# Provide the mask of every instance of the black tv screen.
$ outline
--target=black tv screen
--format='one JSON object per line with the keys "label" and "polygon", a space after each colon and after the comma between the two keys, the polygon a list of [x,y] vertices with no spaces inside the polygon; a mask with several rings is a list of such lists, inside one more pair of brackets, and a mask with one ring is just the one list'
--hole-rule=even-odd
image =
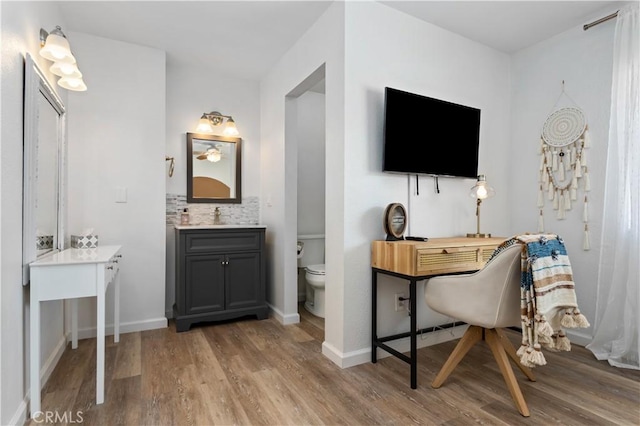
{"label": "black tv screen", "polygon": [[384,141],[383,171],[399,173],[472,178],[477,178],[480,122],[480,109],[475,108],[386,87],[385,92]]}

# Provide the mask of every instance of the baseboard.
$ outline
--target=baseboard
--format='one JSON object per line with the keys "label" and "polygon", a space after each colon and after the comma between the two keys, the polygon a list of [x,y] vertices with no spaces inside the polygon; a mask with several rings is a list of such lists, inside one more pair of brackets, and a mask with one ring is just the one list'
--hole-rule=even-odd
{"label": "baseboard", "polygon": [[272,305],[268,303],[267,304],[270,310],[270,315],[274,317],[278,321],[282,324],[285,325],[295,324],[300,322],[300,317],[298,313],[286,315],[281,311]]}
{"label": "baseboard", "polygon": [[[61,357],[66,349],[67,343],[65,336],[62,336],[59,340],[54,349],[48,358],[44,363],[41,368],[40,373],[41,385],[42,389],[46,383],[51,375]],[[27,392],[27,395],[30,395],[30,392]]]}
{"label": "baseboard", "polygon": [[571,330],[565,329],[567,336],[572,344],[577,344],[577,345],[585,347],[592,342],[593,336],[583,333],[578,332]]}
{"label": "baseboard", "polygon": [[[369,347],[345,353],[338,350],[333,346],[325,341],[322,345],[322,353],[326,356],[334,363],[342,368],[347,368],[361,364],[371,362],[371,348]],[[463,335],[467,327],[466,325],[456,327],[423,334],[418,336],[416,344],[417,349],[430,346],[459,338]],[[410,338],[406,338],[387,343],[389,346],[403,353],[410,352]],[[377,354],[378,360],[393,355],[383,350],[378,349]]]}
{"label": "baseboard", "polygon": [[338,350],[332,345],[324,341],[322,345],[322,353],[334,363],[341,368],[347,368],[368,362],[370,362],[371,358],[370,354],[371,352],[370,348],[365,348],[350,352],[346,354]]}
{"label": "baseboard", "polygon": [[[166,317],[132,322],[120,323],[120,333],[122,334],[141,331],[165,328],[168,327],[168,321]],[[95,327],[78,329],[78,339],[94,338],[98,335]],[[105,326],[105,335],[113,335],[113,324]],[[67,335],[67,339],[70,340],[70,331]]]}
{"label": "baseboard", "polygon": [[[58,341],[55,347],[40,369],[40,376],[41,390],[45,386],[66,348],[67,344],[67,340],[65,336],[62,336]],[[27,387],[26,394],[20,403],[17,410],[12,417],[9,424],[12,425],[23,425],[28,418],[28,407],[30,399],[30,388]],[[25,364],[28,370],[28,364],[29,363]]]}
{"label": "baseboard", "polygon": [[8,425],[13,426],[24,425],[27,420],[27,415],[28,399],[26,396],[20,403],[17,410],[9,421]]}

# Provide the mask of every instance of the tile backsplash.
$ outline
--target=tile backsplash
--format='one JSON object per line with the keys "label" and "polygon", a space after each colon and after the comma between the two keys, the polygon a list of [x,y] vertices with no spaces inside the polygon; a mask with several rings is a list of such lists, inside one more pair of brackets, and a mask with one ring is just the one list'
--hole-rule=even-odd
{"label": "tile backsplash", "polygon": [[186,200],[186,195],[174,194],[166,193],[166,225],[180,224],[180,215],[184,208],[188,208],[190,216],[190,223],[200,225],[213,224],[214,218],[214,211],[217,206],[221,212],[220,220],[221,224],[232,225],[257,225],[259,221],[259,201],[258,197],[250,197],[242,198],[242,203],[238,204],[194,203],[189,204]]}

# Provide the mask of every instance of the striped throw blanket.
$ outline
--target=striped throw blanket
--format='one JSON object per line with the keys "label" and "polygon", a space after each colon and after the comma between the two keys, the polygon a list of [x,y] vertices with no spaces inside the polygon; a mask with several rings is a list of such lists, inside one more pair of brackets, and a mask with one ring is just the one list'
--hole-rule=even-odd
{"label": "striped throw blanket", "polygon": [[489,261],[506,248],[515,244],[521,244],[521,301],[522,343],[517,352],[521,363],[528,367],[547,364],[541,348],[556,351],[570,351],[570,343],[563,329],[590,326],[585,316],[581,314],[578,308],[571,266],[563,240],[555,234],[524,234],[514,236],[501,244],[492,255]]}

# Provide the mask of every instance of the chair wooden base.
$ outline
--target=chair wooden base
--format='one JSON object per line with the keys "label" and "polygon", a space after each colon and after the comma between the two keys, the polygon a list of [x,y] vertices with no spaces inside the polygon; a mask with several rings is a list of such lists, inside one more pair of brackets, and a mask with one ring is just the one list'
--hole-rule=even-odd
{"label": "chair wooden base", "polygon": [[472,347],[480,340],[485,340],[489,346],[496,360],[511,395],[519,412],[522,416],[529,417],[530,413],[509,361],[509,357],[514,362],[530,381],[536,381],[531,369],[521,364],[515,350],[502,329],[488,329],[481,327],[471,325],[460,340],[432,383],[432,388],[439,388],[444,382]]}

